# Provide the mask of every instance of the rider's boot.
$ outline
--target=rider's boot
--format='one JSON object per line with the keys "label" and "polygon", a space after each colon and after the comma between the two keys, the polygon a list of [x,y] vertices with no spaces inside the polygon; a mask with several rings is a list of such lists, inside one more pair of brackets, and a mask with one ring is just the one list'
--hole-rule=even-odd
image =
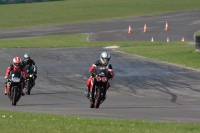
{"label": "rider's boot", "polygon": [[85,92],[85,96],[89,99],[90,94],[90,90],[88,86]]}
{"label": "rider's boot", "polygon": [[105,92],[105,95],[103,99],[104,101],[107,97],[107,94],[106,96],[107,91],[110,86],[110,83],[109,83]]}
{"label": "rider's boot", "polygon": [[36,77],[37,79],[37,74],[34,74],[33,86],[34,88]]}
{"label": "rider's boot", "polygon": [[105,100],[107,96],[105,91],[105,94],[103,98],[103,100]]}
{"label": "rider's boot", "polygon": [[105,93],[104,100],[105,100],[107,96]]}
{"label": "rider's boot", "polygon": [[5,90],[4,95],[7,95],[7,91],[5,87]]}
{"label": "rider's boot", "polygon": [[24,96],[25,94],[23,91],[22,89],[21,96]]}
{"label": "rider's boot", "polygon": [[22,96],[26,95],[25,94],[22,89],[21,97]]}
{"label": "rider's boot", "polygon": [[35,84],[35,80],[33,80],[32,86],[33,88]]}
{"label": "rider's boot", "polygon": [[5,90],[4,95],[7,95],[7,82],[5,82],[4,85],[5,86]]}

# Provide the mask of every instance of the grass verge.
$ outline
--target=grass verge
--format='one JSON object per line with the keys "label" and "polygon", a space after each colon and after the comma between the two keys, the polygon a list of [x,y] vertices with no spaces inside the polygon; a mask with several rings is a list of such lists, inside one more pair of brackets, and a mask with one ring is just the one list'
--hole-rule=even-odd
{"label": "grass verge", "polygon": [[200,36],[200,29],[196,34],[196,36]]}
{"label": "grass verge", "polygon": [[86,118],[80,117],[59,115],[43,114],[25,113],[0,110],[0,125],[1,133],[33,133],[37,132],[38,133],[95,133],[93,132],[100,133],[121,133],[119,132],[128,133],[160,133],[162,130],[162,133],[199,133],[200,129],[199,124],[189,123],[174,123],[160,122],[162,123],[156,122],[141,121],[133,120],[114,119],[94,118]]}
{"label": "grass verge", "polygon": [[1,17],[0,25],[0,29],[16,28],[21,27],[44,26],[58,24],[62,24],[80,22],[92,21],[109,19],[131,17],[145,15],[159,14],[169,12],[173,12],[189,10],[199,10],[200,4],[199,0],[117,0],[119,1],[113,0],[63,0],[65,1],[43,2],[32,3],[20,4],[12,4],[0,5],[0,19]]}
{"label": "grass verge", "polygon": [[141,56],[149,58],[167,62],[179,65],[196,69],[200,70],[200,65],[199,61],[198,61],[200,57],[200,53],[196,52],[195,51],[195,46],[193,45],[179,43],[179,45],[173,44],[173,43],[170,45],[166,43],[164,45],[156,46],[147,46],[143,45],[142,47],[126,47],[118,49],[124,52]]}
{"label": "grass verge", "polygon": [[49,48],[60,47],[74,47],[95,46],[100,46],[117,45],[122,47],[118,49],[118,50],[132,54],[143,56],[149,58],[155,59],[180,65],[197,69],[200,69],[200,61],[199,63],[200,53],[195,53],[195,46],[190,44],[187,42],[133,42],[87,42],[86,37],[87,39],[87,34],[71,34],[69,35],[45,36],[41,37],[20,38],[14,39],[6,39],[0,40],[0,48],[45,48],[51,47]]}

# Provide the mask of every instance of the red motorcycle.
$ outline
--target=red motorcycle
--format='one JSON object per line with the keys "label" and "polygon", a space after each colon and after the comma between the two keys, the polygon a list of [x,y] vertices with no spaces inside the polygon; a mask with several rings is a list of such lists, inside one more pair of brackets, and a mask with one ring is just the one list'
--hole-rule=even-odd
{"label": "red motorcycle", "polygon": [[93,77],[92,84],[90,85],[94,85],[93,86],[90,98],[90,107],[93,108],[99,108],[100,104],[103,103],[103,102],[106,98],[106,92],[109,76],[109,72],[107,68],[106,67],[98,66],[97,66],[93,72],[92,71]]}

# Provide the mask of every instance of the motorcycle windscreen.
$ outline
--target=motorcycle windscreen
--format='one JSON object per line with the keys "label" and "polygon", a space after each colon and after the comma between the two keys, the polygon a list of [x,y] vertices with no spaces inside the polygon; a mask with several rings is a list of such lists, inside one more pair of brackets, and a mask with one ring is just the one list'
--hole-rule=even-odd
{"label": "motorcycle windscreen", "polygon": [[20,82],[20,81],[22,77],[22,72],[20,71],[11,71],[9,77],[9,79],[13,82]]}
{"label": "motorcycle windscreen", "polygon": [[95,72],[97,75],[106,76],[107,77],[108,72],[108,68],[107,67],[97,66],[95,70]]}

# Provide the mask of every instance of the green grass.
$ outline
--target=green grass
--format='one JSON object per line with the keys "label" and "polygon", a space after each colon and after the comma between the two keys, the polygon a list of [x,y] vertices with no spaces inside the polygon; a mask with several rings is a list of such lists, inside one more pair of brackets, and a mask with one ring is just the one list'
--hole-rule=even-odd
{"label": "green grass", "polygon": [[115,119],[93,118],[87,118],[72,116],[57,115],[45,114],[25,113],[0,110],[0,125],[1,133],[57,133],[111,133],[161,133],[159,132],[166,133],[199,133],[200,129],[199,124],[189,123],[181,123],[153,122],[143,121],[131,120]]}
{"label": "green grass", "polygon": [[12,4],[0,5],[0,19],[1,17],[0,25],[0,29],[23,27],[40,26],[47,25],[62,24],[79,22],[100,20],[130,17],[143,15],[158,14],[168,12],[174,12],[186,10],[196,10],[200,9],[200,4],[199,0],[66,0],[64,1],[44,2],[25,4]]}
{"label": "green grass", "polygon": [[196,34],[196,36],[200,36],[200,29]]}
{"label": "green grass", "polygon": [[87,34],[69,34],[67,35],[48,36],[34,37],[26,38],[8,39],[4,39],[0,40],[0,48],[39,48],[52,47],[50,48],[57,47],[74,47],[95,46],[104,46],[117,45],[122,47],[118,49],[118,50],[126,52],[132,54],[143,56],[145,57],[159,60],[176,64],[196,69],[200,69],[200,64],[199,59],[200,57],[200,53],[195,52],[195,45],[192,45],[187,42],[152,42],[119,42],[87,42],[86,37],[87,39]]}
{"label": "green grass", "polygon": [[50,48],[57,47],[78,47],[89,46],[89,44],[86,40],[87,36],[86,34],[77,34],[73,35],[69,34],[67,35],[63,35],[49,36],[31,37],[24,38],[8,39],[0,39],[0,47],[3,48],[43,48],[52,47]]}
{"label": "green grass", "polygon": [[121,48],[118,50],[132,54],[139,55],[145,57],[162,61],[168,62],[179,65],[196,69],[200,70],[200,64],[199,60],[200,56],[200,53],[195,52],[195,46],[193,45],[180,44],[181,45],[173,45],[175,44],[170,45],[166,44],[167,45],[155,46],[147,46],[143,45],[142,47],[129,47]]}
{"label": "green grass", "polygon": [[87,34],[68,34],[66,35],[46,36],[34,37],[21,38],[11,39],[0,39],[0,48],[4,49],[7,48],[48,48],[65,47],[76,47],[93,46],[106,46],[109,44],[114,45],[115,43],[116,42],[111,42],[107,43],[103,42],[95,42],[93,43],[87,42]]}

